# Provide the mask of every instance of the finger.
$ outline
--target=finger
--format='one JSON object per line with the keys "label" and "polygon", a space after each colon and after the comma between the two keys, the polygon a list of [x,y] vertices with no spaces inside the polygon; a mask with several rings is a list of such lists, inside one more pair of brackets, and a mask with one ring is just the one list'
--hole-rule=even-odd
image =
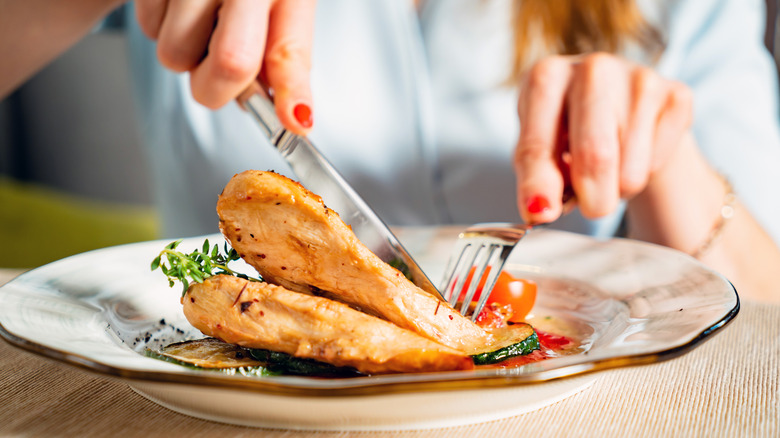
{"label": "finger", "polygon": [[657,172],[676,148],[685,133],[691,126],[693,117],[693,96],[691,90],[681,82],[672,82],[656,127],[654,153],[652,157],[651,172]]}
{"label": "finger", "polygon": [[312,100],[310,86],[311,49],[315,16],[315,0],[285,0],[277,2],[271,11],[267,45],[263,65],[263,75],[269,87],[273,90],[276,109],[281,122],[289,129],[299,134],[304,134],[313,126]]}
{"label": "finger", "polygon": [[153,40],[157,40],[159,35],[160,30],[167,8],[168,0],[135,0],[136,18],[140,28],[146,36]]}
{"label": "finger", "polygon": [[565,98],[571,74],[571,64],[563,57],[551,57],[538,63],[524,76],[518,107],[521,129],[520,135],[514,156],[514,166],[517,177],[517,195],[519,212],[526,223],[542,223],[554,221],[561,213],[561,200],[563,192],[563,178],[558,165],[557,148],[560,138]]}
{"label": "finger", "polygon": [[181,72],[190,71],[200,63],[205,55],[216,19],[217,3],[211,0],[169,0],[167,9],[160,29],[157,47],[157,55],[162,65],[174,71]]}
{"label": "finger", "polygon": [[647,183],[652,165],[654,143],[656,134],[656,125],[660,117],[667,88],[662,79],[650,69],[642,67],[631,72],[630,85],[630,103],[627,124],[624,128],[620,144],[620,165],[619,188],[621,197],[627,199],[634,196],[643,190]]}
{"label": "finger", "polygon": [[193,97],[202,104],[210,108],[219,108],[238,96],[258,76],[265,47],[268,16],[270,5],[268,0],[226,0],[219,10],[217,23],[208,46],[208,53],[203,61],[191,73],[191,85]]}
{"label": "finger", "polygon": [[615,86],[618,81],[613,62],[607,55],[590,55],[580,63],[574,66],[574,75],[567,102],[569,106],[569,124],[571,163],[571,183],[576,194],[580,211],[587,219],[605,216],[617,207],[619,200],[618,173],[620,151],[618,138],[619,128],[616,108],[611,93],[621,86]]}

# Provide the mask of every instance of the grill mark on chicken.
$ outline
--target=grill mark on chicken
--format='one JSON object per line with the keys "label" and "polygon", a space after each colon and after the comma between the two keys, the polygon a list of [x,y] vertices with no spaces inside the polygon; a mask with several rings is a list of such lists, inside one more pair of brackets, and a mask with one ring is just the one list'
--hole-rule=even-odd
{"label": "grill mark on chicken", "polygon": [[[218,275],[192,285],[182,299],[185,316],[191,324],[205,334],[227,342],[249,348],[267,349],[325,362],[338,366],[349,366],[367,374],[473,369],[473,362],[467,355],[375,317],[357,311],[344,304],[328,299],[300,294],[269,283],[253,282],[233,276]],[[238,306],[231,305],[240,295],[247,301]]]}
{"label": "grill mark on chicken", "polygon": [[[383,262],[360,242],[339,216],[324,206],[322,199],[294,181],[273,172],[247,171],[235,176],[226,186],[217,203],[221,231],[239,253],[264,254],[265,258],[250,257],[247,262],[255,268],[265,280],[297,292],[320,295],[343,302],[442,344],[469,354],[491,351],[501,347],[493,336],[460,314],[447,304],[417,287],[395,269]],[[250,231],[255,238],[238,240],[237,228]]]}
{"label": "grill mark on chicken", "polygon": [[233,303],[233,306],[235,306],[238,302],[246,287],[246,284],[239,292],[235,299]]}

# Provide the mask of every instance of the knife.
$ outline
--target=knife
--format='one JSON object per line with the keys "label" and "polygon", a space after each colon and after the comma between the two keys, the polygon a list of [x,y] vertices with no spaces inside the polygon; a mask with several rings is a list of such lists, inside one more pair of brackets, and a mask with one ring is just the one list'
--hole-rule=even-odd
{"label": "knife", "polygon": [[344,222],[350,226],[359,240],[383,261],[400,270],[417,286],[442,300],[441,294],[388,227],[338,172],[323,155],[307,138],[293,133],[284,128],[278,118],[273,104],[259,85],[256,83],[237,99],[240,105],[257,120],[263,133],[288,163],[299,180],[301,184],[319,195],[328,207],[337,212]]}

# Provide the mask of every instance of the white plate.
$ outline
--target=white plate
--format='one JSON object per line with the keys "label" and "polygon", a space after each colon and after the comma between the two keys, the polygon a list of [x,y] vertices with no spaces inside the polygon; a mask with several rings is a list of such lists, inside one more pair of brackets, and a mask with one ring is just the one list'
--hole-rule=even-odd
{"label": "white plate", "polygon": [[[29,351],[107,376],[121,378],[137,392],[166,407],[193,416],[237,424],[296,429],[363,430],[424,428],[456,425],[501,418],[533,410],[574,394],[593,382],[597,375],[588,372],[629,365],[652,363],[685,353],[719,330],[737,314],[740,302],[730,282],[686,255],[661,247],[620,239],[601,241],[570,233],[542,230],[531,233],[512,255],[507,269],[517,275],[537,280],[540,292],[533,312],[534,325],[565,331],[582,343],[582,353],[549,359],[517,368],[328,379],[282,376],[255,378],[193,370],[143,356],[143,349],[185,339],[203,337],[184,319],[179,302],[180,288],[170,289],[162,273],[149,271],[150,262],[168,241],[154,241],[103,249],[70,257],[23,274],[0,288],[0,334],[8,341]],[[400,238],[435,280],[441,271],[454,237],[451,229],[401,229]],[[204,237],[187,239],[180,248],[187,249],[200,246]],[[210,242],[222,241],[221,236],[213,235]]]}

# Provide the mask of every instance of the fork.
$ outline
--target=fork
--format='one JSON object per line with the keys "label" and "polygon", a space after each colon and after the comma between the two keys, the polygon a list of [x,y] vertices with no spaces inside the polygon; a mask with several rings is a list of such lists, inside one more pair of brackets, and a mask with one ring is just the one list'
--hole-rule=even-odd
{"label": "fork", "polygon": [[482,223],[473,225],[459,234],[454,250],[448,262],[443,281],[444,286],[441,290],[445,299],[451,306],[455,307],[465,282],[474,268],[474,271],[459,311],[464,316],[482,279],[486,276],[486,281],[471,319],[473,322],[483,309],[501,271],[509,255],[515,246],[531,229],[531,225],[504,223]]}

